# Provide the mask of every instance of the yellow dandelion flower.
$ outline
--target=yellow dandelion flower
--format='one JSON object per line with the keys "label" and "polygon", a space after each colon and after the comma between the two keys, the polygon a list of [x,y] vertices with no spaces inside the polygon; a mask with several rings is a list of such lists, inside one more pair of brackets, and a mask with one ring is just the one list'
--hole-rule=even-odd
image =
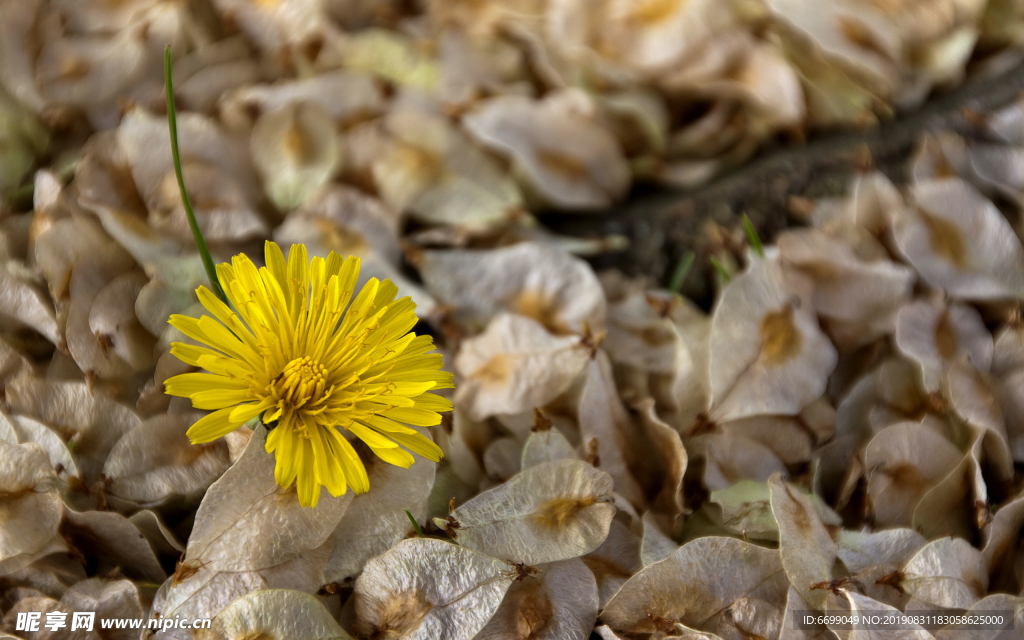
{"label": "yellow dandelion flower", "polygon": [[270,428],[265,450],[275,454],[275,481],[284,488],[296,483],[300,501],[305,507],[317,504],[321,485],[338,497],[350,486],[358,493],[369,490],[368,473],[345,433],[360,439],[378,456],[389,463],[407,468],[415,461],[410,451],[437,462],[443,454],[438,446],[415,428],[439,424],[441,412],[452,410],[451,402],[428,391],[453,387],[452,374],[441,370],[442,356],[433,352],[432,337],[410,333],[416,322],[415,305],[409,298],[395,299],[397,287],[388,280],[371,279],[353,299],[359,268],[359,258],[334,255],[308,260],[305,245],[292,245],[287,260],[278,244],[266,242],[266,266],[259,268],[243,254],[217,266],[217,276],[231,305],[226,305],[204,286],[196,290],[200,301],[213,317],[171,316],[169,323],[206,347],[174,342],[171,352],[178,358],[210,373],[186,373],[166,380],[167,394],[191,398],[196,409],[213,410],[187,430],[192,443],[212,442],[259,415]]}

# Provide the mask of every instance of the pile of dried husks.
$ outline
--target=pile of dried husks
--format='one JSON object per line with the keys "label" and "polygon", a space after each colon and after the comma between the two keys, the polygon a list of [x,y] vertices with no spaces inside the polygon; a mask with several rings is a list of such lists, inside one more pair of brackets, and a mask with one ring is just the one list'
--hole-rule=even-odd
{"label": "pile of dried husks", "polygon": [[[905,187],[872,172],[856,178],[845,197],[814,202],[802,224],[725,262],[712,312],[616,272],[596,273],[578,257],[608,244],[553,235],[533,222],[528,209],[595,210],[622,198],[637,179],[693,185],[748,157],[766,140],[824,125],[855,124],[920,104],[934,87],[959,82],[970,60],[982,72],[1014,62],[1024,33],[1024,5],[1014,0],[435,0],[418,7],[396,0],[0,0],[0,192],[10,204],[0,221],[0,638],[137,638],[131,630],[15,632],[18,613],[94,611],[101,618],[214,618],[210,630],[168,629],[146,637],[243,639],[604,640],[1011,639],[1024,628],[1024,509],[1019,465],[1024,464],[1024,101],[977,121],[974,138],[939,132],[922,139]],[[174,51],[184,175],[207,239],[220,261],[242,252],[259,261],[264,239],[362,258],[362,278],[389,278],[417,303],[421,331],[432,332],[456,381],[451,418],[425,430],[445,452],[440,465],[419,457],[409,470],[387,464],[361,448],[371,488],[300,507],[295,490],[279,488],[260,424],[193,446],[184,433],[203,413],[164,393],[164,380],[191,369],[168,352],[184,336],[166,322],[171,314],[201,315],[194,289],[206,280],[176,187],[163,102],[161,55],[167,42]],[[1015,610],[1016,632],[797,630],[795,611]]]}

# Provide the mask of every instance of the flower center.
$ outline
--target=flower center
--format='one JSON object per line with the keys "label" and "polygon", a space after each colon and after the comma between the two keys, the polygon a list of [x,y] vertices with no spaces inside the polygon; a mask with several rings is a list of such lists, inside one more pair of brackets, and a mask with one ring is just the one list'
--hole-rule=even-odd
{"label": "flower center", "polygon": [[303,407],[311,408],[326,398],[330,393],[329,389],[325,395],[328,373],[325,367],[307,356],[290,361],[281,373],[271,381],[268,390],[279,403],[283,403],[293,410]]}

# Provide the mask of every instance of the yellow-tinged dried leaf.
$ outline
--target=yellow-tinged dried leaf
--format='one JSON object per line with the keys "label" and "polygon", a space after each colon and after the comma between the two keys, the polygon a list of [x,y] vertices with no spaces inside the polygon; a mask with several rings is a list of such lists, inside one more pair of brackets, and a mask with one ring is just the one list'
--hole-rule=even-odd
{"label": "yellow-tinged dried leaf", "polygon": [[250,640],[256,638],[263,640],[350,640],[350,636],[341,628],[323,604],[312,595],[298,591],[283,589],[269,589],[253,592],[239,598],[223,609],[213,620],[209,630],[202,630],[195,636],[204,640]]}
{"label": "yellow-tinged dried leaf", "polygon": [[493,415],[517,414],[546,405],[570,387],[590,359],[590,348],[577,336],[553,336],[539,323],[525,316],[503,313],[493,319],[484,333],[463,341],[454,362],[454,369],[463,377],[457,388],[455,402],[467,410],[472,419],[481,420]]}
{"label": "yellow-tinged dried leaf", "polygon": [[407,469],[383,462],[374,456],[363,457],[371,486],[368,492],[355,496],[334,532],[335,545],[325,570],[326,582],[341,582],[358,574],[369,559],[382,553],[407,536],[412,527],[405,512],[410,512],[419,522],[423,521],[431,488],[434,484],[436,463],[414,455],[415,463]]}
{"label": "yellow-tinged dried leaf", "polygon": [[482,493],[455,509],[452,516],[459,526],[453,527],[456,541],[461,545],[511,562],[533,565],[581,556],[597,548],[604,541],[616,510],[612,503],[612,480],[608,475],[579,460],[560,460],[539,465],[526,469],[505,483]]}
{"label": "yellow-tinged dried leaf", "polygon": [[867,493],[871,501],[876,523],[883,526],[910,525],[914,508],[928,490],[941,480],[951,468],[959,464],[962,455],[951,442],[928,426],[909,422],[903,422],[883,429],[869,443],[863,456],[868,473]]}
{"label": "yellow-tinged dried leaf", "polygon": [[194,413],[181,415],[158,415],[147,420],[121,437],[111,451],[104,464],[103,473],[108,482],[108,492],[115,497],[133,504],[148,506],[157,506],[176,496],[195,499],[211,485],[230,465],[227,445],[221,440],[206,444],[193,445],[186,436],[186,431],[198,418]]}
{"label": "yellow-tinged dried leaf", "polygon": [[983,597],[988,589],[988,570],[982,553],[971,546],[969,542],[958,538],[943,538],[932,542],[919,551],[904,567],[901,586],[917,598],[936,607],[968,609]]}
{"label": "yellow-tinged dried leaf", "polygon": [[405,640],[470,640],[481,630],[497,610],[512,581],[508,563],[460,546],[434,539],[416,538],[403,541],[384,554],[368,562],[361,576],[357,579],[354,591],[356,619],[355,631],[362,637],[393,637]]}
{"label": "yellow-tinged dried leaf", "polygon": [[297,557],[300,553],[320,547],[329,538],[352,500],[352,491],[335,498],[323,486],[318,509],[302,508],[294,486],[284,489],[277,485],[274,474],[274,458],[265,451],[266,430],[259,425],[251,437],[241,458],[210,487],[198,509],[185,556],[185,561],[207,566],[210,570],[223,572],[256,571],[273,567]]}
{"label": "yellow-tinged dried leaf", "polygon": [[329,112],[317,102],[293,102],[264,114],[256,121],[250,140],[253,162],[262,179],[264,190],[280,210],[290,210],[304,203],[326,185],[341,167],[343,156],[334,123]]}
{"label": "yellow-tinged dried leaf", "polygon": [[837,363],[836,349],[821,332],[809,298],[812,283],[802,275],[786,272],[775,258],[754,259],[748,270],[731,281],[718,300],[713,316],[710,337],[710,376],[713,405],[712,418],[721,421],[762,414],[796,414],[806,405],[821,396],[826,379]]}
{"label": "yellow-tinged dried leaf", "polygon": [[56,477],[45,452],[39,445],[32,443],[19,445],[0,441],[0,562],[22,554],[32,554],[42,550],[56,534],[62,511],[62,501],[56,489]]}
{"label": "yellow-tinged dried leaf", "polygon": [[606,302],[599,282],[587,263],[552,246],[534,242],[525,242],[494,250],[428,251],[424,253],[420,271],[430,291],[442,302],[454,306],[456,317],[473,327],[481,326],[494,315],[506,311],[533,318],[555,333],[582,332],[585,325],[595,332],[602,330],[605,324]]}
{"label": "yellow-tinged dried leaf", "polygon": [[811,586],[832,580],[834,566],[837,555],[837,547],[825,526],[818,517],[813,502],[782,480],[778,474],[768,480],[771,497],[771,507],[779,528],[779,551],[787,576],[805,601],[820,610],[824,608],[827,591],[815,590]]}
{"label": "yellow-tinged dried leaf", "polygon": [[756,601],[779,607],[775,614],[781,620],[788,584],[778,552],[730,538],[704,537],[688,543],[666,559],[646,567],[627,581],[602,611],[600,619],[615,630],[632,633],[654,633],[657,629],[658,620],[680,622],[690,628],[715,633],[729,640],[740,637],[742,632],[731,622],[733,607]]}
{"label": "yellow-tinged dried leaf", "polygon": [[973,368],[986,372],[991,367],[993,348],[992,338],[985,327],[980,315],[973,307],[957,304],[946,306],[940,303],[919,300],[908,303],[901,308],[896,317],[895,345],[899,351],[918,364],[922,373],[925,390],[938,391],[944,372],[956,359],[967,358]]}
{"label": "yellow-tinged dried leaf", "polygon": [[594,577],[583,562],[577,558],[539,566],[537,575],[525,576],[510,587],[498,609],[485,627],[475,636],[475,640],[588,640],[598,614],[598,590]]}
{"label": "yellow-tinged dried leaf", "polygon": [[897,217],[893,223],[893,235],[899,249],[926,283],[946,291],[955,298],[980,301],[1017,298],[1024,295],[1024,249],[1007,220],[992,203],[960,178],[948,178],[917,183],[911,188],[916,209]]}
{"label": "yellow-tinged dried leaf", "polygon": [[587,98],[579,95],[551,94],[540,102],[521,96],[503,96],[491,98],[464,119],[464,124],[474,136],[490,147],[511,157],[530,185],[542,198],[560,208],[590,210],[606,207],[625,195],[631,180],[628,166],[615,139],[587,114],[575,110],[577,101],[588,102]]}

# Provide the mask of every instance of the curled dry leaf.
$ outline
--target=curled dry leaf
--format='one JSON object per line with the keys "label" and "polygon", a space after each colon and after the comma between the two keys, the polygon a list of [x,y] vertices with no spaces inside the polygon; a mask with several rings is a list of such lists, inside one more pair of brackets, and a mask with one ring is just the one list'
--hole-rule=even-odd
{"label": "curled dry leaf", "polygon": [[598,589],[593,574],[580,559],[570,559],[538,567],[539,575],[528,575],[513,583],[505,595],[501,605],[484,628],[475,636],[475,640],[588,640],[598,614]]}
{"label": "curled dry leaf", "polygon": [[483,458],[483,467],[488,479],[495,482],[504,482],[513,476],[521,470],[522,445],[515,437],[501,437],[491,442],[484,451]]}
{"label": "curled dry leaf", "polygon": [[599,282],[590,268],[585,262],[551,246],[534,242],[523,242],[511,246],[488,251],[426,251],[419,269],[429,289],[439,300],[454,307],[457,318],[471,327],[481,326],[502,310],[534,318],[554,333],[583,332],[584,326],[599,332],[605,325],[606,302]]}
{"label": "curled dry leaf", "polygon": [[13,260],[5,264],[0,264],[0,314],[38,333],[55,345],[63,345],[63,340],[52,303],[47,299],[41,288],[27,268]]}
{"label": "curled dry leaf", "polygon": [[664,515],[672,521],[681,516],[684,510],[683,487],[683,479],[688,463],[688,457],[678,432],[660,419],[655,410],[655,401],[651,397],[638,402],[635,408],[639,415],[639,421],[649,446],[649,456],[644,456],[647,463],[640,468],[647,473],[642,473],[640,478],[648,496],[653,496],[650,501],[652,510]]}
{"label": "curled dry leaf", "polygon": [[972,177],[989,191],[993,191],[1019,203],[1024,203],[1024,148],[994,144],[978,143],[969,146],[968,155]]}
{"label": "curled dry leaf", "polygon": [[231,572],[256,571],[273,567],[297,557],[301,552],[321,547],[333,532],[352,499],[351,491],[334,498],[322,487],[322,506],[315,509],[302,508],[294,486],[284,489],[277,485],[274,476],[274,458],[265,451],[266,429],[259,425],[250,439],[241,458],[209,488],[196,514],[195,524],[188,542],[185,561],[206,566],[212,571]]}
{"label": "curled dry leaf", "polygon": [[[407,211],[414,217],[426,223],[454,225],[466,230],[484,230],[501,224],[523,211],[522,197],[516,185],[495,160],[469,141],[464,134],[445,119],[412,111],[396,110],[383,120],[383,130],[390,136],[370,161],[370,171],[383,200],[396,210]],[[354,139],[351,143],[355,155],[360,144]]]}
{"label": "curled dry leaf", "polygon": [[931,540],[947,536],[955,536],[965,539],[973,538],[977,528],[986,516],[982,505],[988,505],[988,491],[979,461],[982,454],[982,440],[976,437],[974,442],[956,465],[937,483],[925,493],[914,509],[910,525]]}
{"label": "curled dry leaf", "polygon": [[602,610],[600,619],[613,629],[630,633],[653,633],[658,631],[658,621],[680,622],[690,628],[715,633],[727,640],[743,637],[740,629],[730,621],[732,606],[756,602],[779,605],[780,609],[774,615],[780,616],[788,585],[778,552],[730,538],[703,537],[688,543],[666,559],[646,567],[629,579]]}
{"label": "curled dry leaf", "polygon": [[787,273],[775,258],[755,259],[747,271],[732,280],[722,293],[713,315],[710,336],[711,365],[710,374],[714,419],[721,421],[762,414],[797,414],[805,406],[822,395],[825,381],[837,363],[837,352],[820,330],[809,300],[810,281],[798,274]]}
{"label": "curled dry leaf", "polygon": [[919,533],[912,529],[896,528],[867,533],[842,529],[836,537],[837,549],[837,556],[851,572],[858,573],[876,564],[887,564],[902,567],[922,548],[927,544],[927,540]]}
{"label": "curled dry leaf", "polygon": [[[133,363],[145,367],[151,366],[154,339],[135,320],[134,307],[140,282],[137,278],[122,279],[132,269],[132,261],[128,254],[115,245],[107,253],[82,255],[73,263],[69,288],[70,297],[66,318],[65,335],[68,349],[79,369],[101,379],[127,378],[134,372]],[[131,363],[121,357],[120,350],[137,362]],[[105,306],[104,301],[112,306]]]}
{"label": "curled dry leaf", "polygon": [[176,496],[193,500],[207,489],[229,466],[228,447],[222,439],[208,444],[193,445],[186,436],[186,431],[197,418],[195,414],[159,415],[149,419],[127,433],[115,444],[104,464],[103,473],[107,480],[107,491],[113,496],[130,503],[145,506],[157,506]]}
{"label": "curled dry leaf", "polygon": [[344,44],[342,55],[345,68],[369,73],[396,84],[425,90],[433,89],[438,81],[438,70],[436,62],[417,47],[415,41],[409,36],[399,32],[378,28],[367,28],[348,35]]}
{"label": "curled dry leaf", "polygon": [[[642,538],[636,533],[636,527],[631,524],[635,521],[635,514],[630,514],[624,507],[613,517],[607,536],[597,549],[581,558],[597,580],[601,608],[605,606],[627,580],[644,566],[642,556]],[[625,501],[618,497],[616,502],[620,504]]]}
{"label": "curled dry leaf", "polygon": [[522,455],[520,463],[521,469],[525,469],[545,463],[566,459],[574,459],[578,457],[573,446],[558,429],[553,427],[545,430],[532,432],[527,439],[522,448]]}
{"label": "curled dry leaf", "polygon": [[324,571],[327,582],[341,582],[358,574],[369,559],[383,553],[405,537],[411,526],[405,511],[410,511],[419,522],[423,520],[431,488],[434,484],[436,464],[430,461],[414,455],[416,462],[408,469],[385,463],[373,456],[364,457],[370,484],[369,491],[355,496],[348,507],[334,532],[335,544],[331,557]]}
{"label": "curled dry leaf", "polygon": [[564,209],[597,209],[608,206],[623,196],[631,185],[629,168],[615,139],[585,113],[580,113],[573,104],[577,98],[586,101],[585,97],[554,94],[539,102],[522,96],[503,96],[490,99],[465,118],[464,123],[468,130],[485,144],[511,157],[529,184],[545,201]]}
{"label": "curled dry leaf", "polygon": [[938,391],[943,373],[957,359],[966,357],[973,367],[981,371],[989,371],[993,355],[993,341],[979,314],[973,307],[957,304],[947,306],[918,299],[905,305],[899,310],[896,320],[895,343],[898,350],[917,363],[922,372],[925,389],[929,391]]}
{"label": "curled dry leaf", "polygon": [[949,398],[950,408],[971,428],[973,440],[982,440],[972,444],[972,454],[980,465],[983,461],[992,477],[990,481],[1008,486],[1013,482],[1013,458],[1000,401],[991,379],[961,359],[948,369],[943,383],[944,397]]}
{"label": "curled dry leaf", "polygon": [[[270,568],[257,571],[235,572],[221,572],[213,570],[201,562],[185,561],[178,566],[175,576],[165,582],[154,598],[151,615],[156,617],[211,618],[236,599],[248,593],[268,589],[289,589],[313,594],[324,585],[323,569],[330,553],[331,540],[320,547],[302,552],[292,559]],[[169,630],[159,640],[184,640],[190,637],[179,630]]]}
{"label": "curled dry leaf", "polygon": [[315,102],[326,110],[335,122],[346,123],[370,115],[376,115],[384,109],[384,99],[381,87],[367,74],[346,70],[333,70],[312,77],[269,84],[257,84],[243,87],[225,94],[220,99],[219,108],[221,119],[231,128],[244,129],[255,123],[252,113],[269,113],[294,102]]}
{"label": "curled dry leaf", "polygon": [[455,369],[463,378],[456,392],[456,403],[467,410],[471,418],[479,421],[496,414],[517,414],[547,404],[568,389],[590,360],[590,349],[578,336],[553,336],[539,323],[528,317],[503,313],[493,319],[484,333],[464,341],[454,363]]}
{"label": "curled dry leaf", "polygon": [[647,502],[644,491],[633,471],[646,463],[641,454],[642,432],[628,414],[619,396],[611,366],[604,352],[598,351],[595,358],[590,360],[584,373],[586,377],[578,401],[577,414],[581,439],[586,452],[597,457],[596,463],[614,479],[615,491],[633,505],[642,506]]}
{"label": "curled dry leaf", "polygon": [[[241,241],[268,235],[269,227],[255,207],[260,199],[259,187],[253,170],[236,143],[223,133],[215,122],[201,115],[185,113],[178,116],[179,137],[183,161],[182,169],[199,224],[208,242]],[[156,230],[171,235],[184,243],[191,242],[191,236],[173,169],[165,119],[136,108],[125,116],[118,131],[136,186],[149,212],[149,223]]]}
{"label": "curled dry leaf", "polygon": [[849,2],[831,3],[825,11],[804,0],[771,0],[768,4],[770,13],[790,31],[786,36],[808,38],[821,53],[825,65],[838,67],[839,73],[848,74],[859,84],[876,96],[886,96],[893,89],[897,79],[897,71],[893,62],[900,58],[902,45],[896,26],[876,7]]}
{"label": "curled dry leaf", "polygon": [[342,152],[331,114],[317,102],[291,102],[275,110],[265,113],[256,121],[250,140],[251,155],[256,169],[261,176],[266,193],[280,210],[289,210],[300,205],[325,186],[340,168],[342,161]]}
{"label": "curled dry leaf", "polygon": [[[451,526],[460,545],[510,562],[533,565],[576,557],[594,550],[604,541],[616,510],[612,503],[612,480],[610,476],[579,460],[560,460],[528,468],[505,483],[482,493],[454,510],[451,515],[458,526]],[[440,528],[445,526],[445,521],[438,519]]]}
{"label": "curled dry leaf", "polygon": [[642,517],[643,529],[643,535],[641,541],[641,559],[644,567],[665,559],[677,551],[679,547],[677,543],[661,531],[652,512],[648,512]]}
{"label": "curled dry leaf", "polygon": [[713,433],[691,439],[692,443],[703,448],[704,466],[703,481],[707,488],[713,491],[723,490],[744,479],[765,482],[775,473],[788,474],[783,462],[766,446],[742,436]]}
{"label": "curled dry leaf", "polygon": [[36,443],[14,444],[0,441],[0,536],[0,562],[22,554],[33,554],[43,549],[56,535],[62,512],[62,501],[56,489],[56,478],[45,451]]}
{"label": "curled dry leaf", "polygon": [[991,587],[1011,591],[1018,591],[1023,586],[1020,573],[1015,567],[1020,557],[1020,536],[1024,521],[1024,497],[1018,496],[997,510],[989,523],[982,531],[982,552],[988,567],[991,580]]}
{"label": "curled dry leaf", "polygon": [[[155,366],[154,348],[157,339],[143,327],[136,315],[136,307],[140,292],[149,280],[142,272],[133,271],[116,276],[95,293],[88,316],[88,327],[99,346],[101,352],[118,357],[135,373],[146,372]],[[69,347],[71,346],[72,312],[69,316]],[[76,304],[76,291],[72,289],[72,306]]]}
{"label": "curled dry leaf", "polygon": [[364,637],[399,637],[409,640],[470,640],[483,628],[498,609],[503,597],[512,584],[508,563],[460,546],[434,539],[423,538],[404,540],[384,554],[369,561],[355,584],[356,633]]}
{"label": "curled dry leaf", "polygon": [[832,334],[840,336],[849,325],[855,341],[848,345],[856,347],[893,332],[894,312],[910,295],[915,276],[912,270],[885,259],[870,261],[861,259],[850,246],[815,229],[784,232],[777,240],[781,261],[803,272],[815,282],[811,300],[816,311],[836,324]]}
{"label": "curled dry leaf", "polygon": [[943,538],[931,542],[917,553],[904,567],[901,586],[916,598],[937,607],[968,609],[985,595],[988,589],[988,570],[983,554],[961,538]]}
{"label": "curled dry leaf", "polygon": [[41,446],[47,453],[51,465],[59,477],[65,480],[79,476],[76,464],[67,446],[57,433],[45,424],[24,416],[11,415],[0,409],[0,439],[12,444],[22,444],[33,442]]}
{"label": "curled dry leaf", "polygon": [[672,301],[647,293],[640,288],[629,293],[622,299],[610,303],[608,307],[608,333],[602,345],[612,361],[618,364],[625,364],[647,372],[665,374],[673,374],[679,365],[679,359],[688,357],[685,346],[677,345],[678,335],[672,318],[663,313],[666,304],[671,305]]}
{"label": "curled dry leaf", "polygon": [[[771,489],[768,483],[749,480],[740,480],[727,488],[711,492],[709,499],[721,509],[721,523],[742,536],[755,539],[779,541],[779,527],[771,506]],[[816,494],[807,494],[801,489],[787,483],[786,487],[790,492],[799,493],[801,497],[812,505],[815,514],[813,519],[834,527],[842,524],[842,519],[833,511]]]}
{"label": "curled dry leaf", "polygon": [[[857,628],[849,632],[849,640],[934,640],[932,634],[917,625],[907,625],[908,628],[893,629]],[[868,613],[883,615],[898,615],[900,611],[890,606],[852,590],[846,590],[842,592],[849,602],[851,613],[864,615]]]}
{"label": "curled dry leaf", "polygon": [[[100,578],[91,578],[75,584],[64,593],[60,600],[62,606],[73,611],[93,611],[99,620],[114,618],[136,619],[144,617],[144,609],[138,588],[132,581],[124,579],[111,580]],[[129,630],[119,631],[114,629],[108,637],[112,640],[133,640],[138,635]]]}
{"label": "curled dry leaf", "polygon": [[74,381],[64,382],[51,381],[26,374],[12,381],[7,388],[7,398],[14,412],[32,417],[52,428],[65,440],[74,442],[74,458],[85,482],[90,485],[97,480],[102,470],[103,462],[121,436],[138,426],[141,420],[132,409],[115,401],[97,389],[91,389],[87,383]]}
{"label": "curled dry leaf", "polygon": [[167,577],[148,541],[138,528],[126,517],[116,512],[86,511],[80,512],[65,508],[61,534],[77,549],[95,560],[101,567],[118,568],[125,575],[131,578],[158,584],[163,582]]}
{"label": "curled dry leaf", "polygon": [[153,550],[159,556],[163,555],[180,557],[184,553],[185,548],[176,535],[169,529],[160,515],[151,510],[145,509],[135,513],[128,518],[145,537]]}
{"label": "curled dry leaf", "polygon": [[[266,55],[268,61],[276,61],[283,66],[309,69],[316,59],[312,53],[320,50],[330,38],[337,36],[337,28],[328,18],[324,4],[320,2],[305,2],[301,0],[284,0],[272,3],[254,3],[243,0],[215,0],[212,5],[223,15],[231,15],[235,25]],[[318,46],[310,45],[319,42]]]}
{"label": "curled dry leaf", "polygon": [[963,180],[952,178],[917,183],[911,189],[916,208],[896,218],[893,223],[893,236],[900,251],[928,285],[943,289],[955,298],[978,301],[1018,298],[1024,296],[1024,250],[1008,222],[993,204]]}
{"label": "curled dry leaf", "polygon": [[328,611],[315,596],[303,592],[283,589],[269,589],[253,592],[239,598],[223,609],[213,620],[210,629],[200,632],[205,640],[241,640],[259,637],[264,640],[350,640],[350,636],[341,628]]}
{"label": "curled dry leaf", "polygon": [[783,463],[790,464],[805,462],[810,459],[815,441],[815,434],[801,416],[765,416],[749,417],[717,424],[715,428],[727,438],[746,439],[760,444],[771,450]]}
{"label": "curled dry leaf", "polygon": [[235,35],[214,42],[201,43],[192,51],[186,53],[174,61],[172,70],[175,87],[175,97],[183,111],[212,112],[218,105],[218,101],[226,92],[259,81],[264,73],[261,67],[251,56],[251,49],[245,38]]}
{"label": "curled dry leaf", "polygon": [[832,580],[833,568],[837,555],[837,547],[830,534],[818,517],[813,502],[783,481],[780,475],[775,475],[767,481],[771,496],[771,507],[779,528],[779,549],[783,566],[790,581],[806,602],[819,609],[824,609],[826,591],[812,589],[811,586]]}
{"label": "curled dry leaf", "polygon": [[902,422],[883,429],[869,443],[863,456],[868,476],[867,491],[877,524],[884,526],[909,525],[914,508],[929,489],[941,480],[951,469],[959,464],[962,455],[952,443],[928,426],[910,422]]}

